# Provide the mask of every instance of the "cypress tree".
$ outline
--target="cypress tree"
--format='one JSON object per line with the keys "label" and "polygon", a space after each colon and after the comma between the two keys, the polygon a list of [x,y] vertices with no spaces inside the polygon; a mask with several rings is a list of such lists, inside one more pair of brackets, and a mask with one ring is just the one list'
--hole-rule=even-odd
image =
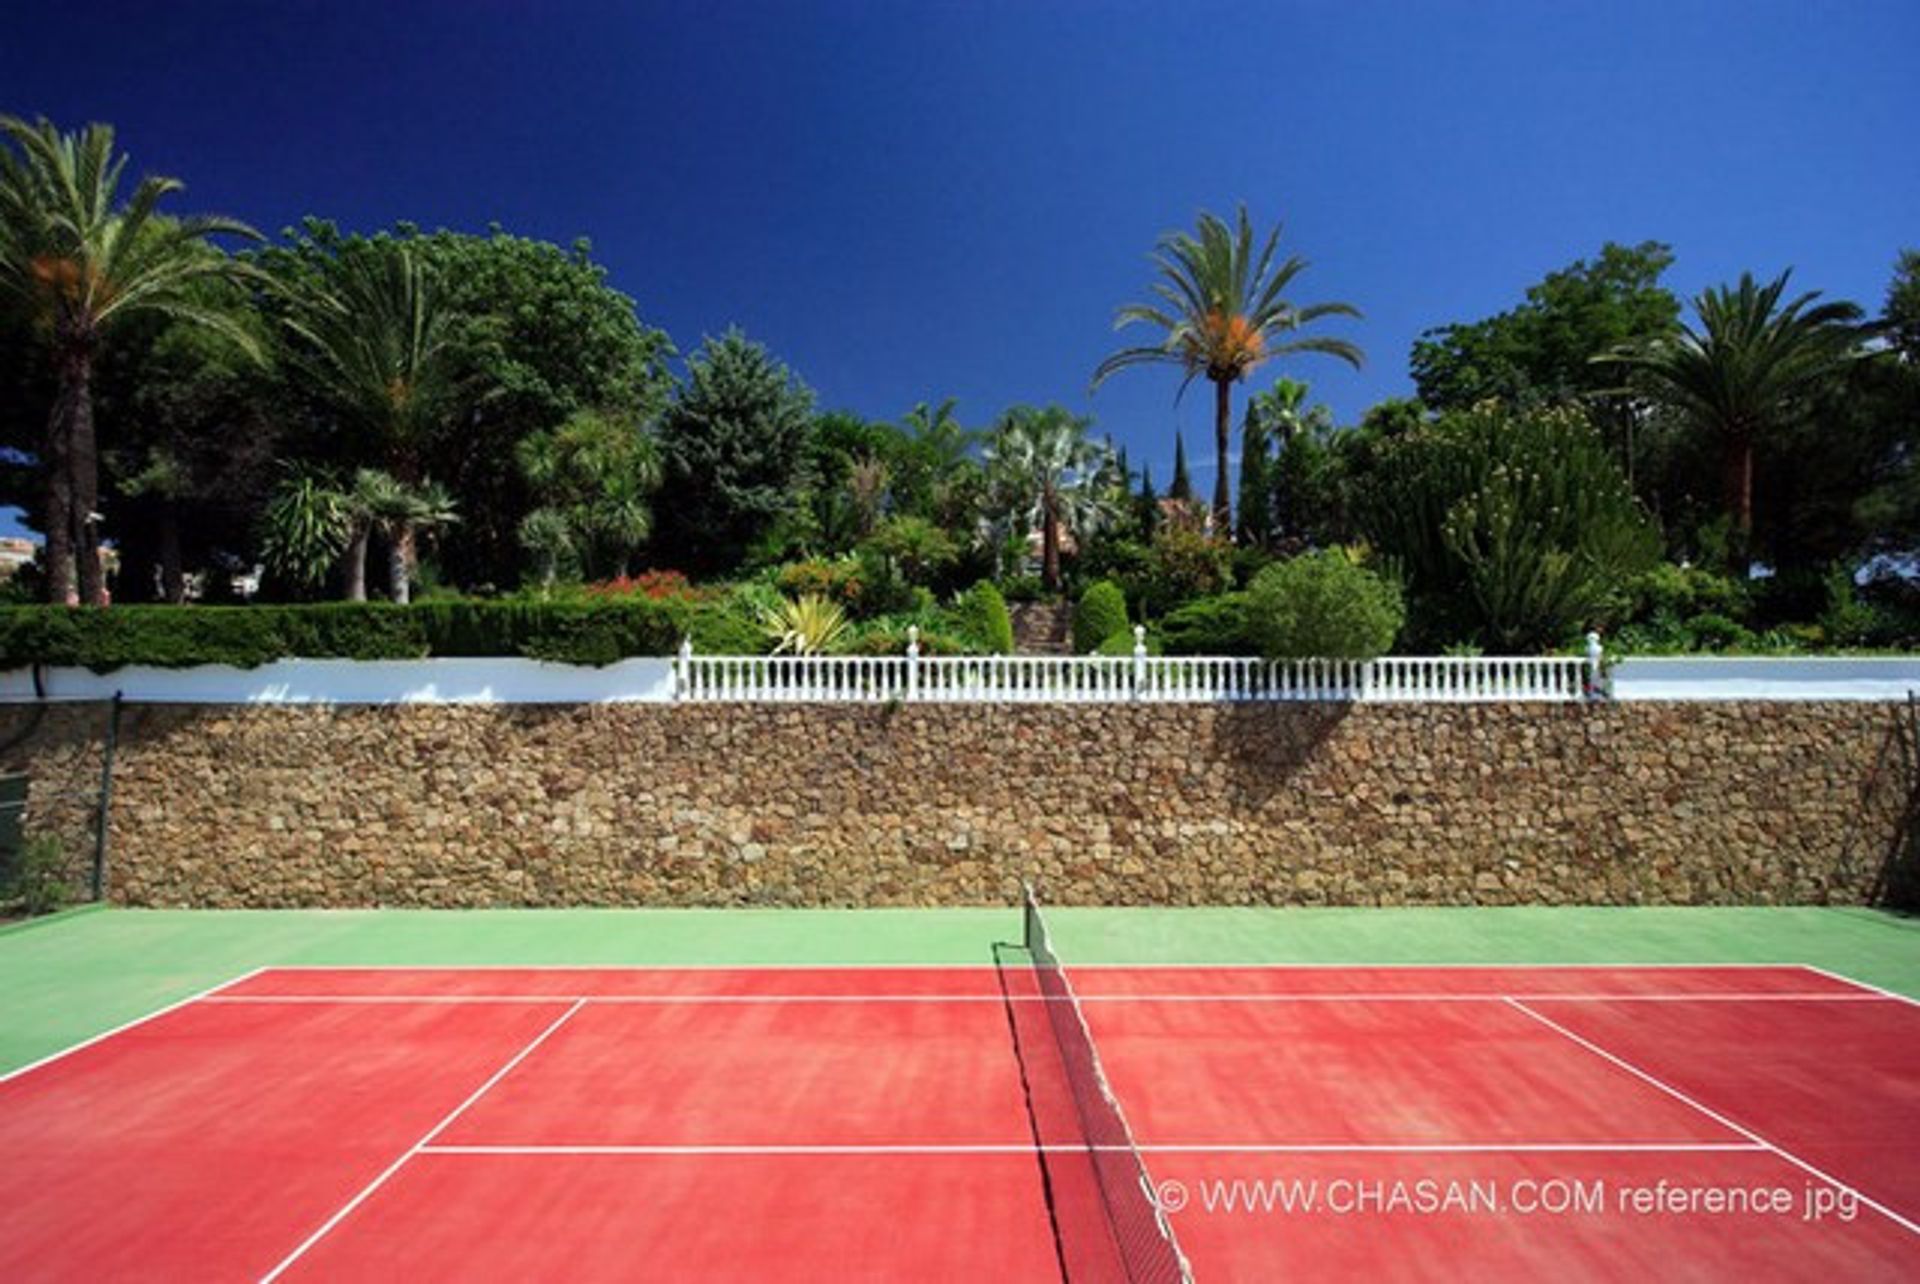
{"label": "cypress tree", "polygon": [[1271,477],[1272,473],[1268,431],[1261,418],[1250,405],[1244,427],[1237,507],[1237,538],[1243,543],[1265,546],[1272,528],[1270,505]]}
{"label": "cypress tree", "polygon": [[1171,498],[1185,503],[1194,500],[1182,435],[1177,432],[1173,479],[1167,495]]}

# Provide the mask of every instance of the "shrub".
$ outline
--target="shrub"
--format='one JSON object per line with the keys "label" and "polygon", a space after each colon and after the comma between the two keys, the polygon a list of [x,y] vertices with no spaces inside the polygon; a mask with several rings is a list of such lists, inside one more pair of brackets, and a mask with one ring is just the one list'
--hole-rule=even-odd
{"label": "shrub", "polygon": [[1035,575],[1020,575],[1003,578],[999,583],[999,587],[1005,600],[1010,603],[1022,603],[1039,601],[1048,596],[1041,578]]}
{"label": "shrub", "polygon": [[1251,641],[1248,594],[1240,592],[1199,599],[1176,609],[1161,620],[1156,631],[1169,655],[1228,655],[1251,654],[1259,648]]}
{"label": "shrub", "polygon": [[[1132,657],[1137,643],[1131,628],[1109,636],[1096,650],[1095,654],[1106,657]],[[1152,655],[1159,655],[1163,653],[1163,646],[1159,639],[1149,634],[1146,640],[1147,654]]]}
{"label": "shrub", "polygon": [[1688,650],[1709,651],[1747,650],[1752,648],[1756,639],[1753,633],[1737,621],[1716,612],[1703,612],[1686,620],[1684,627],[1687,636]]}
{"label": "shrub", "polygon": [[1390,649],[1404,622],[1405,612],[1398,586],[1356,563],[1344,550],[1325,550],[1273,565],[1257,574],[1248,593],[1247,614],[1252,638],[1269,658],[1327,658],[1370,659]]}
{"label": "shrub", "polygon": [[1229,547],[1191,526],[1170,523],[1157,532],[1150,547],[1148,578],[1142,586],[1143,607],[1150,611],[1164,611],[1196,598],[1218,594],[1231,587],[1232,557]]}
{"label": "shrub", "polygon": [[629,656],[671,654],[690,623],[689,603],[635,598],[602,602],[440,601],[403,606],[379,602],[250,607],[154,606],[95,608],[35,607],[0,608],[0,667],[17,668],[35,664],[81,666],[103,673],[129,664],[173,668],[218,663],[247,669],[281,658],[403,659],[430,656],[518,656],[598,665]]}
{"label": "shrub", "polygon": [[1621,586],[1657,561],[1661,541],[1607,448],[1582,414],[1572,409],[1513,410],[1487,403],[1419,427],[1382,445],[1375,473],[1358,498],[1360,523],[1373,544],[1404,568],[1421,640],[1429,645],[1471,637],[1499,650],[1541,650],[1619,616],[1626,605]]}
{"label": "shrub", "polygon": [[1633,618],[1639,620],[1667,614],[1680,619],[1711,612],[1736,620],[1744,620],[1751,606],[1747,585],[1726,575],[1699,567],[1662,563],[1634,578],[1627,588],[1633,604]]}
{"label": "shrub", "polygon": [[819,595],[809,595],[796,599],[784,599],[763,613],[761,627],[774,644],[774,654],[786,652],[801,656],[823,654],[834,649],[847,632],[848,620],[839,605]]}
{"label": "shrub", "polygon": [[698,600],[704,595],[695,588],[684,573],[670,569],[646,570],[636,576],[619,576],[614,579],[587,585],[583,591],[589,599],[616,599],[638,597],[654,600],[676,599],[690,601]]}
{"label": "shrub", "polygon": [[891,518],[880,524],[862,544],[861,551],[890,559],[909,582],[919,585],[930,584],[958,561],[962,549],[947,532],[925,518],[905,516]]}
{"label": "shrub", "polygon": [[11,868],[5,871],[4,883],[0,883],[0,898],[14,902],[25,914],[34,915],[50,913],[60,908],[70,894],[69,871],[64,849],[57,835],[37,834],[25,839]]}
{"label": "shrub", "polygon": [[1010,613],[1001,592],[989,581],[981,581],[958,597],[952,612],[955,633],[978,649],[990,654],[1011,654],[1014,648],[1014,634]]}
{"label": "shrub", "polygon": [[1125,597],[1121,589],[1110,581],[1101,580],[1095,583],[1086,590],[1074,610],[1071,623],[1072,648],[1079,653],[1092,653],[1116,633],[1126,633],[1129,627]]}
{"label": "shrub", "polygon": [[1867,645],[1873,640],[1880,622],[1878,614],[1870,603],[1861,600],[1853,575],[1844,564],[1836,563],[1825,576],[1826,605],[1818,621],[1830,645],[1838,647],[1855,647]]}

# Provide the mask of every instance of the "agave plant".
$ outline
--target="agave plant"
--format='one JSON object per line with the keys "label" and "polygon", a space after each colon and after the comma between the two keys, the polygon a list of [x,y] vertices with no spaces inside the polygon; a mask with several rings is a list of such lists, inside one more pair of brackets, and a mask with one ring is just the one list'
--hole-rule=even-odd
{"label": "agave plant", "polygon": [[818,594],[807,594],[797,598],[783,598],[761,610],[761,624],[766,633],[774,642],[773,654],[815,655],[827,652],[840,642],[849,627],[845,613],[839,605]]}

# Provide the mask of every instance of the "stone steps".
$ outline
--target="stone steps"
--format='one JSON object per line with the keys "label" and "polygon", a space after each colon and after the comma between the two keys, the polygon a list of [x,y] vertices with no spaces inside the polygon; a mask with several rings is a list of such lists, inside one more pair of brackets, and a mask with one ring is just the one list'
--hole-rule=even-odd
{"label": "stone steps", "polygon": [[1010,607],[1017,654],[1066,655],[1071,653],[1070,634],[1072,608],[1070,602],[1019,602]]}

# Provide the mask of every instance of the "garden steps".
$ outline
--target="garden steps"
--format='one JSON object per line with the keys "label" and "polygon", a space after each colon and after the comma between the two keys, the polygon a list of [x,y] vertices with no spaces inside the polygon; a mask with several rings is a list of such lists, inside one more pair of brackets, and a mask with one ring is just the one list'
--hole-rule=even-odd
{"label": "garden steps", "polygon": [[1072,608],[1069,602],[1028,602],[1013,604],[1010,608],[1017,654],[1066,655],[1071,653],[1070,632]]}

